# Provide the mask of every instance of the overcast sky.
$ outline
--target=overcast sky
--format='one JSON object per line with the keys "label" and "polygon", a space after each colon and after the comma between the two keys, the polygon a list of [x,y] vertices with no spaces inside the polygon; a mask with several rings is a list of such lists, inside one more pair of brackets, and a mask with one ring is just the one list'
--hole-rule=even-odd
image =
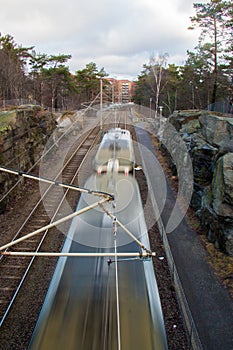
{"label": "overcast sky", "polygon": [[17,43],[26,46],[34,45],[37,53],[56,54],[71,54],[72,58],[69,62],[69,66],[72,72],[84,68],[86,64],[92,61],[96,63],[99,69],[103,67],[110,77],[136,79],[143,67],[143,63],[148,63],[151,54],[164,53],[169,53],[168,63],[183,64],[186,58],[187,49],[192,50],[197,43],[198,31],[190,31],[186,29],[191,23],[189,17],[195,13],[193,9],[193,2],[206,3],[208,0],[82,0],[1,0],[0,21],[0,31],[2,35],[11,34]]}

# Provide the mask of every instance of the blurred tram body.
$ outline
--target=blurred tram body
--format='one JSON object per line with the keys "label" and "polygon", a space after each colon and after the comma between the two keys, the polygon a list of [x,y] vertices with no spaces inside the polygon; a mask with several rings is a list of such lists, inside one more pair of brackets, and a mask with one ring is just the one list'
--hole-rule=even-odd
{"label": "blurred tram body", "polygon": [[101,173],[108,172],[113,170],[117,172],[122,172],[127,175],[133,169],[134,163],[134,157],[133,144],[130,132],[127,130],[118,128],[111,129],[104,135],[97,152],[94,161],[94,168],[100,176]]}
{"label": "blurred tram body", "polygon": [[[28,350],[71,350],[75,349],[86,350],[143,350],[162,350],[167,349],[166,337],[159,295],[152,260],[117,258],[117,265],[114,263],[114,258],[102,257],[60,257],[35,329]],[[98,207],[73,219],[62,252],[83,252],[87,253],[114,252],[114,244],[117,244],[117,252],[140,252],[142,248],[118,226],[116,237],[113,231],[113,221],[102,209]],[[135,178],[122,172],[111,171],[101,175],[93,174],[87,180],[84,187],[115,194],[115,204],[109,203],[105,205],[117,218],[129,230],[149,249],[150,246],[139,189]],[[97,201],[96,197],[83,193],[76,208],[79,210]],[[117,288],[119,292],[119,305],[117,301]],[[118,284],[116,278],[116,266],[117,266]],[[132,163],[133,158],[129,158]]]}

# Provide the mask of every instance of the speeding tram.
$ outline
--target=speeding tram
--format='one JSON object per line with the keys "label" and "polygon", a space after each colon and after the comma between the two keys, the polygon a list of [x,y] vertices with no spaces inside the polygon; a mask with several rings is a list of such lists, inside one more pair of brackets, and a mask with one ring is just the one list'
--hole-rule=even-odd
{"label": "speeding tram", "polygon": [[126,176],[133,170],[135,159],[134,157],[133,144],[130,132],[127,130],[119,128],[113,128],[108,131],[104,136],[101,142],[95,157],[94,162],[94,168],[98,175],[114,171],[118,173],[125,173]]}
{"label": "speeding tram", "polygon": [[[131,136],[128,130],[115,128],[106,133],[100,145],[94,160],[95,173],[85,180],[84,187],[93,191],[81,194],[76,210],[79,211],[92,206],[91,210],[84,211],[72,221],[61,253],[83,253],[83,256],[60,256],[32,337],[29,345],[28,350],[90,350],[138,350],[145,349],[168,350],[164,323],[158,288],[152,258],[141,259],[142,245],[150,251],[150,245],[139,188],[135,177],[131,174],[134,164],[134,156]],[[99,199],[92,193],[110,193],[114,195],[114,203],[107,202],[102,205],[94,206]],[[133,253],[133,258],[120,258],[119,253],[124,254]],[[114,218],[118,219],[118,225]]]}

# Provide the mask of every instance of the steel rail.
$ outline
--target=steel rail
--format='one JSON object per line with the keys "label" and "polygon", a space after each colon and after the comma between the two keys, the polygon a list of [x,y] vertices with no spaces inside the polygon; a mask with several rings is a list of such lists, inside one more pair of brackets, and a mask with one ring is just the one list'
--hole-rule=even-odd
{"label": "steel rail", "polygon": [[[36,252],[32,252],[32,258],[29,263],[27,268],[14,294],[2,319],[1,320],[0,325],[1,327],[14,302],[18,293],[22,286],[25,279],[28,274],[31,267],[36,256],[43,254],[38,252],[47,234],[48,229],[44,234],[36,250]],[[22,225],[14,237],[13,240],[20,234],[20,232],[26,224],[49,192],[54,183],[53,182],[45,192],[32,211],[28,217]],[[86,136],[82,141],[80,145],[67,161],[66,163],[55,178],[55,181],[64,170],[67,165],[88,138],[93,131],[96,125]],[[56,215],[69,190],[68,187],[60,203],[60,204],[55,212],[53,218],[50,220],[52,221]],[[136,258],[137,256],[140,258],[148,258],[148,254],[135,253],[132,257]],[[83,163],[88,153],[85,156],[76,172],[75,176],[73,177],[72,182],[77,175],[79,169]],[[0,262],[4,255],[9,255],[7,251],[1,253]],[[90,150],[98,137],[98,134],[89,148]],[[59,256],[59,253],[51,253],[55,256]],[[125,256],[129,257],[129,254],[125,255],[122,252],[122,257]],[[61,136],[59,140],[63,137]],[[18,252],[13,252],[16,254]],[[109,258],[109,253],[107,255]],[[46,152],[46,154],[48,153],[50,152]],[[120,117],[119,122],[120,124]]]}
{"label": "steel rail", "polygon": [[[16,240],[12,241],[11,242],[0,247],[0,251],[4,250],[16,244],[34,236],[42,232],[49,230],[49,229],[59,225],[60,224],[67,221],[68,220],[70,220],[75,217],[92,209],[109,200],[110,199],[103,199],[99,202],[96,202],[91,205],[80,210],[69,215],[64,218],[60,219],[30,233]],[[5,255],[14,255],[7,251]]]}
{"label": "steel rail", "polygon": [[[0,327],[1,327],[13,304],[18,294],[18,293],[22,286],[24,281],[25,280],[34,261],[35,257],[36,256],[32,256],[32,258],[28,264],[28,265],[16,289],[0,322]],[[17,232],[12,241],[14,241],[19,235],[21,231],[26,224],[44,199],[53,185],[51,184],[45,192],[44,194],[33,209],[32,211],[28,217]],[[59,173],[55,178],[56,180],[64,170],[67,167],[71,160],[82,146],[84,143],[88,138],[95,128],[93,128],[86,136],[82,141],[82,142],[76,150],[72,155],[67,161],[64,166]],[[68,188],[58,206],[57,210],[55,210],[53,217],[52,216],[50,223],[54,219],[64,200],[69,190]],[[46,230],[37,247],[35,252],[38,252],[41,246],[44,241],[47,234],[48,230]],[[75,174],[72,179],[71,182],[73,182],[76,177],[79,170],[88,154],[88,151],[76,171]],[[97,135],[90,146],[89,150],[91,149],[98,136],[99,135]],[[6,254],[1,254],[0,258],[0,262],[1,260]],[[7,253],[7,250],[4,252],[2,253]]]}
{"label": "steel rail", "polygon": [[[22,230],[31,218],[32,216],[38,208],[40,204],[42,204],[49,192],[53,185],[52,182],[50,185],[43,194],[26,219],[20,227],[13,238],[12,239],[13,242],[19,235]],[[65,169],[76,154],[93,131],[91,129],[84,139],[80,144],[76,150],[69,158],[66,162],[63,167],[58,173],[55,177],[54,180],[55,181],[57,180],[64,170]],[[1,255],[0,258],[0,262],[2,258],[2,256]],[[92,146],[93,145],[89,146],[92,147]]]}
{"label": "steel rail", "polygon": [[[56,144],[60,141],[72,131],[74,127],[74,125],[78,123],[79,121],[79,116],[76,121],[70,125],[70,127],[55,141],[49,149],[47,149],[46,153],[43,154],[33,165],[28,171],[29,172],[33,169],[34,169],[36,165],[40,162],[42,158],[50,152]],[[1,202],[7,197],[22,180],[22,178],[20,178],[7,192],[6,194],[5,194],[1,197],[0,202]],[[11,162],[11,161],[7,163],[8,166]],[[87,108],[86,108],[87,111],[89,109]],[[85,110],[84,109],[84,114],[85,112]],[[19,154],[18,157],[20,156]]]}

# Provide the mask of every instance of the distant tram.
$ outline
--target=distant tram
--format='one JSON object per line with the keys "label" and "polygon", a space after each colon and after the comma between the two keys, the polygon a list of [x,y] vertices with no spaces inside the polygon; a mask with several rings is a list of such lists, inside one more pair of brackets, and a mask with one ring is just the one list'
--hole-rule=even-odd
{"label": "distant tram", "polygon": [[108,131],[104,136],[101,142],[95,157],[94,162],[94,168],[98,175],[105,173],[111,172],[124,173],[127,175],[133,170],[135,160],[134,155],[132,138],[130,132],[127,130],[119,128],[113,128]]}

